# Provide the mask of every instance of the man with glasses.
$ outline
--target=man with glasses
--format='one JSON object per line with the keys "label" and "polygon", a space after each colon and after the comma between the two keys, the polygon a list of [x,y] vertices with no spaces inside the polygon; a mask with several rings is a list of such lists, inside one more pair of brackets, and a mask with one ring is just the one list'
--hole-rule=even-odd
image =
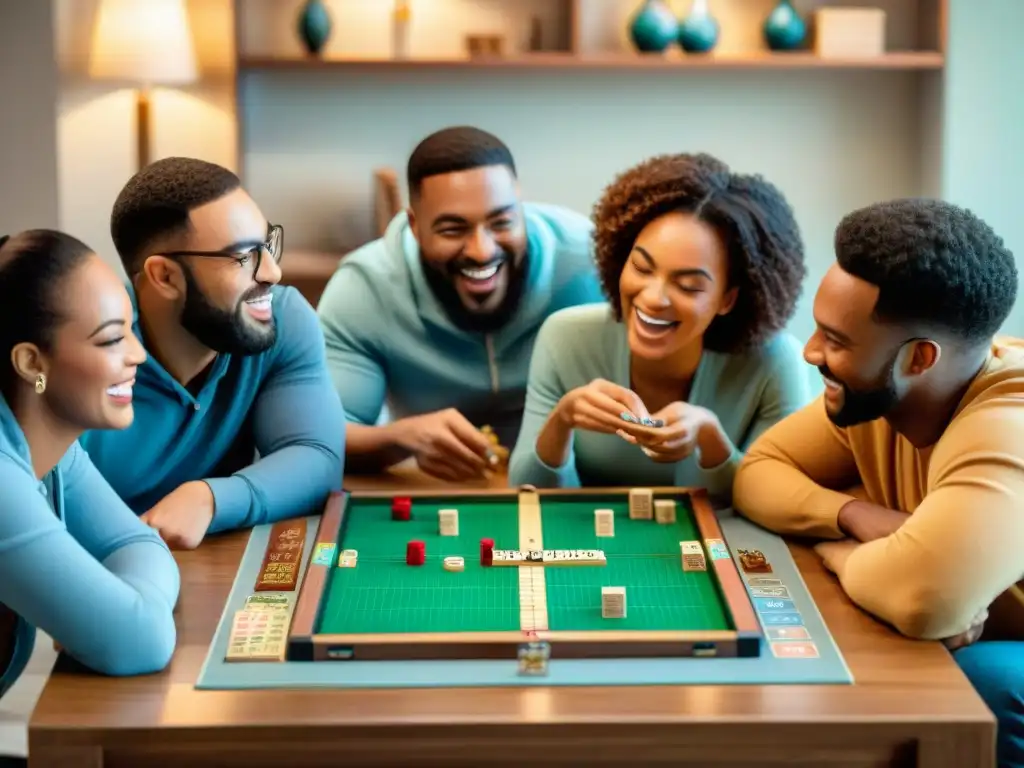
{"label": "man with glasses", "polygon": [[135,332],[149,352],[130,391],[110,393],[117,397],[133,396],[135,419],[125,431],[95,431],[81,441],[98,468],[129,505],[173,547],[195,548],[207,533],[248,526],[318,512],[330,492],[342,486],[345,415],[326,368],[323,337],[314,311],[294,288],[280,286],[283,228],[269,223],[231,171],[201,160],[173,157],[151,164],[130,179],[115,203],[111,220],[112,237],[130,281],[136,312]]}

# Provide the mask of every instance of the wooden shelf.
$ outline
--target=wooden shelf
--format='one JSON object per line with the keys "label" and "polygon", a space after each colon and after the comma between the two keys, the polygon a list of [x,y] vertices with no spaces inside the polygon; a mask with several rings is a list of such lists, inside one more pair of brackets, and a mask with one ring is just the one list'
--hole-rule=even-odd
{"label": "wooden shelf", "polygon": [[541,53],[507,57],[444,58],[428,59],[278,57],[274,56],[244,56],[239,59],[239,70],[297,70],[377,68],[384,69],[459,68],[524,69],[528,68],[567,69],[626,69],[637,68],[670,70],[684,68],[715,69],[841,69],[938,70],[944,67],[944,55],[936,51],[895,51],[873,58],[822,58],[810,52],[776,53],[767,52],[736,56],[669,54],[642,55],[638,54],[583,56],[566,53]]}

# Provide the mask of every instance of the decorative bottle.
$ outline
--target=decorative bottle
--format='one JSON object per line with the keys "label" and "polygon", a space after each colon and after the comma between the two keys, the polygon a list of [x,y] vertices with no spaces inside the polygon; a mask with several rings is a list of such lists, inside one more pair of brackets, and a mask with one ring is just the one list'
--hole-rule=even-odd
{"label": "decorative bottle", "polygon": [[765,40],[770,49],[776,51],[788,51],[795,50],[801,47],[806,35],[806,24],[792,5],[791,0],[781,0],[767,17],[763,29]]}
{"label": "decorative bottle", "polygon": [[644,53],[656,53],[663,52],[678,39],[680,24],[664,0],[644,0],[643,4],[633,16],[629,30],[632,41],[637,50]]}
{"label": "decorative bottle", "polygon": [[707,53],[714,49],[719,37],[719,24],[711,15],[708,6],[709,0],[693,0],[690,12],[680,23],[678,40],[681,47],[686,51],[692,53]]}
{"label": "decorative bottle", "polygon": [[330,37],[332,29],[332,20],[329,12],[322,0],[307,0],[299,16],[297,25],[299,37],[310,55],[318,56]]}

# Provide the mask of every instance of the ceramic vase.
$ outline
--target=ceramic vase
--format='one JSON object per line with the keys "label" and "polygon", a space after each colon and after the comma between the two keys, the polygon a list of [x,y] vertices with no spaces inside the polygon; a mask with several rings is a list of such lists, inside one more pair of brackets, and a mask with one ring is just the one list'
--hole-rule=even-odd
{"label": "ceramic vase", "polygon": [[770,49],[776,51],[790,51],[802,47],[806,34],[806,24],[792,5],[791,0],[781,0],[767,17],[763,29],[766,42]]}
{"label": "ceramic vase", "polygon": [[310,55],[319,55],[330,36],[332,28],[332,20],[327,8],[322,0],[307,0],[299,16],[298,23],[298,32],[300,39]]}
{"label": "ceramic vase", "polygon": [[637,50],[644,53],[654,53],[663,52],[679,38],[679,23],[664,0],[646,0],[633,16],[630,28],[630,36]]}
{"label": "ceramic vase", "polygon": [[719,37],[719,24],[711,15],[708,8],[708,0],[694,0],[689,13],[680,23],[678,41],[683,50],[692,53],[707,53],[714,49]]}

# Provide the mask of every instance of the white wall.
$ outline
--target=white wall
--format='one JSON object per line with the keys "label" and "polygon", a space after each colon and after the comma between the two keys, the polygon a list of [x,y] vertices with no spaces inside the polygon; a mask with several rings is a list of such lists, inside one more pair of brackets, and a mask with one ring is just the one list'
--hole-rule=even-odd
{"label": "white wall", "polygon": [[58,226],[58,206],[56,144],[57,69],[54,61],[53,10],[49,2],[25,2],[21,0],[0,0],[0,158],[0,234],[11,234],[28,228],[43,227],[52,228]]}
{"label": "white wall", "polygon": [[[762,173],[784,191],[797,213],[805,235],[811,269],[809,292],[831,259],[832,230],[845,211],[881,198],[918,193],[919,182],[914,75],[889,73],[761,72],[559,73],[538,78],[533,72],[469,71],[403,73],[400,81],[388,72],[277,72],[248,76],[243,94],[247,128],[245,164],[247,186],[270,216],[284,225],[291,245],[337,249],[372,237],[371,176],[374,168],[386,164],[402,170],[410,149],[426,134],[447,124],[470,123],[495,132],[508,143],[516,157],[526,194],[533,199],[561,203],[586,213],[615,174],[649,155],[662,152],[708,151],[741,171]],[[810,331],[809,309],[803,309],[793,328],[800,335]]]}
{"label": "white wall", "polygon": [[[1018,268],[1024,283],[1024,200],[1019,189],[1020,180],[1024,178],[1024,48],[1020,40],[1024,27],[1024,3],[1020,0],[951,0],[949,65],[947,69],[943,119],[945,136],[944,163],[944,192],[947,199],[970,208],[994,227],[1017,257]],[[1024,295],[1021,295],[1013,312],[1004,327],[1006,333],[1024,337]]]}

